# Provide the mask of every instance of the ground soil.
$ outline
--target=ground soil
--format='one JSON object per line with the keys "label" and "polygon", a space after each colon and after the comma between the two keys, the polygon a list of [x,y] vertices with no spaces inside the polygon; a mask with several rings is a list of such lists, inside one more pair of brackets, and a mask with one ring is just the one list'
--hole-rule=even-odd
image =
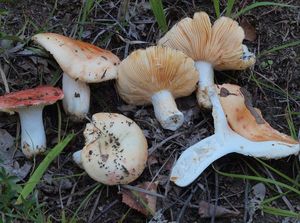
{"label": "ground soil", "polygon": [[[165,220],[170,221],[193,222],[245,222],[247,211],[245,200],[255,182],[225,177],[217,174],[211,166],[190,186],[183,188],[168,183],[171,165],[184,149],[201,139],[213,133],[213,124],[210,112],[198,109],[195,94],[177,101],[179,109],[191,115],[181,128],[175,132],[163,130],[155,119],[152,106],[127,108],[116,92],[113,80],[105,83],[91,85],[92,97],[90,115],[97,112],[114,112],[123,113],[138,123],[145,133],[150,147],[154,146],[166,138],[176,134],[178,135],[157,148],[153,155],[159,162],[148,166],[140,178],[133,185],[146,181],[151,181],[157,173],[159,182],[158,193],[167,195],[166,199],[158,199],[157,210],[161,209]],[[41,84],[50,84],[57,79],[57,86],[61,86],[61,80],[56,77],[62,72],[51,56],[45,52],[42,57],[40,53],[26,54],[26,49],[38,48],[29,38],[38,32],[54,32],[70,36],[76,29],[82,1],[58,1],[55,9],[55,1],[10,1],[4,4],[0,3],[1,7],[9,11],[1,20],[1,35],[19,36],[8,43],[8,47],[16,50],[0,58],[1,63],[7,76],[10,91],[30,88]],[[216,83],[235,83],[245,87],[253,96],[254,106],[260,108],[266,120],[275,128],[290,135],[287,119],[287,109],[298,113],[300,109],[300,70],[299,47],[292,47],[259,57],[254,67],[245,71],[236,71],[216,72]],[[135,49],[154,45],[162,35],[157,26],[147,1],[131,1],[128,15],[118,20],[120,1],[105,1],[95,6],[83,26],[83,40],[112,51],[122,59]],[[241,17],[237,20],[247,19],[255,29],[257,37],[254,41],[244,41],[251,51],[258,55],[266,50],[292,40],[300,39],[299,10],[289,8],[263,7],[255,9]],[[86,175],[68,178],[72,185],[60,186],[67,182],[51,183],[42,182],[38,186],[40,202],[44,203],[45,214],[51,217],[52,222],[59,222],[63,205],[67,216],[71,216],[90,190],[94,187],[95,182]],[[78,222],[116,222],[123,217],[129,208],[121,202],[120,187],[110,187],[104,186],[93,195],[77,215]],[[73,122],[62,112],[62,133],[76,132],[76,137],[47,171],[52,177],[65,176],[84,172],[72,162],[71,154],[84,146],[84,140],[82,134],[86,121],[79,124]],[[164,0],[169,28],[181,18],[192,16],[195,11],[204,10],[215,20],[213,5],[210,1],[178,1]],[[225,172],[253,175],[246,163],[250,165],[263,175],[267,176],[264,169],[253,159],[234,154],[222,158],[214,163],[214,167]],[[198,212],[199,201],[203,200],[214,203],[217,199],[219,205],[230,209],[234,208],[240,211],[240,215],[233,218],[210,220],[200,219]],[[56,104],[45,108],[44,117],[49,147],[53,147],[57,142],[58,115]],[[297,175],[297,157],[292,157],[284,159],[268,161],[269,164],[295,179]],[[19,117],[0,113],[0,125],[15,137]],[[258,212],[254,216],[256,222],[282,222],[284,218]],[[131,209],[123,222],[146,222],[147,218]],[[236,2],[233,13],[253,1],[244,0]],[[300,125],[300,116],[293,115],[292,119],[297,131]],[[291,197],[290,202],[297,208],[300,203],[299,197]],[[273,206],[288,209],[281,199]],[[299,6],[299,0],[283,1],[283,2]],[[0,81],[0,95],[5,93],[3,82]],[[97,205],[92,217],[89,217],[95,202]],[[40,162],[43,157],[38,157],[36,163]],[[274,191],[267,191],[269,197]],[[19,43],[25,44],[16,49]],[[96,197],[101,193],[99,201]],[[144,43],[132,42],[138,40]]]}

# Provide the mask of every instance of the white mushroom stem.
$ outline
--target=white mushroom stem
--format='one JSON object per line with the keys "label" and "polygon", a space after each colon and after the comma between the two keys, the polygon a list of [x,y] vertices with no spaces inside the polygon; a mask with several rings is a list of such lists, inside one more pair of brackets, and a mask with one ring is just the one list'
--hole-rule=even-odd
{"label": "white mushroom stem", "polygon": [[81,81],[72,79],[68,75],[64,73],[63,75],[63,79],[62,84],[64,95],[63,102],[63,106],[66,113],[70,114],[77,119],[81,120],[85,117],[89,110],[90,102],[90,90],[89,86],[85,83]]}
{"label": "white mushroom stem", "polygon": [[45,106],[35,106],[31,107],[23,108],[17,110],[18,114],[19,113],[21,125],[21,144],[22,150],[26,157],[30,158],[31,157],[42,152],[46,149],[46,137],[43,122],[42,114],[43,108]]}
{"label": "white mushroom stem", "polygon": [[177,108],[174,98],[170,92],[166,90],[162,90],[152,95],[152,102],[154,109],[155,115],[157,119],[160,123],[164,129],[167,129],[175,131],[177,129],[183,124],[184,118],[183,114]]}
{"label": "white mushroom stem", "polygon": [[80,150],[78,151],[74,153],[73,153],[72,157],[74,162],[81,168],[83,169],[82,161],[81,156],[81,154],[82,150]]}
{"label": "white mushroom stem", "polygon": [[[208,68],[207,64],[197,62],[196,66],[199,72],[201,69],[200,83],[203,90],[208,93],[209,98],[212,104],[215,130],[215,134],[204,139],[192,146],[188,148],[183,152],[172,170],[171,176],[171,180],[175,182],[178,186],[186,186],[193,182],[209,165],[219,158],[227,154],[235,152],[245,155],[267,159],[276,159],[289,156],[290,155],[298,153],[300,149],[299,144],[292,144],[276,141],[271,141],[257,142],[251,141],[239,135],[230,128],[227,122],[226,117],[217,94],[213,81],[213,72]],[[211,78],[207,77],[209,74]]]}
{"label": "white mushroom stem", "polygon": [[270,158],[282,158],[299,152],[299,144],[290,144],[276,141],[254,142],[246,139],[231,130],[224,134],[227,139],[221,138],[215,134],[204,139],[185,150],[177,161],[175,166],[173,167],[171,175],[171,180],[175,182],[179,186],[183,187],[188,185],[194,181],[206,168],[216,160],[225,155],[236,152],[244,155],[267,159]]}

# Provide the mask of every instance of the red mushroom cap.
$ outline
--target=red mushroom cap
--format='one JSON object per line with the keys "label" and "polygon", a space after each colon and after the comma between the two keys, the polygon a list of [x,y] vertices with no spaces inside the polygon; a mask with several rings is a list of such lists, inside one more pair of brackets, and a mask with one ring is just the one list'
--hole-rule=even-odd
{"label": "red mushroom cap", "polygon": [[55,103],[57,100],[61,100],[64,96],[63,91],[60,89],[55,87],[49,86],[38,86],[38,87],[10,93],[2,96],[0,96],[0,110],[5,111],[12,111],[16,109],[25,107],[43,105],[47,105]]}

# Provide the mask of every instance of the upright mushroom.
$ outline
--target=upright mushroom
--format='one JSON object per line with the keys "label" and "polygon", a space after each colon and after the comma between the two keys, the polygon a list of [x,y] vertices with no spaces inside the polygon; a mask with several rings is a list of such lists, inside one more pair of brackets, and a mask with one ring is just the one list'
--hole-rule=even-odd
{"label": "upright mushroom", "polygon": [[73,159],[79,166],[83,167],[90,177],[97,181],[108,185],[127,184],[133,181],[140,176],[146,166],[147,156],[147,141],[142,131],[136,123],[130,119],[120,114],[112,113],[97,113],[92,116],[92,123],[88,123],[84,131],[85,141],[86,139],[85,145],[83,149],[74,153],[73,155]]}
{"label": "upright mushroom", "polygon": [[175,130],[181,126],[184,120],[183,115],[177,108],[174,98],[190,95],[194,90],[198,80],[198,76],[194,66],[194,61],[181,52],[167,47],[156,46],[141,50],[136,50],[120,63],[118,72],[117,85],[118,91],[122,99],[123,99],[130,104],[143,105],[152,103],[154,108],[155,116],[164,129]]}
{"label": "upright mushroom", "polygon": [[90,89],[87,83],[96,83],[116,78],[117,72],[117,66],[120,62],[118,57],[109,51],[97,47],[91,44],[77,40],[72,39],[68,37],[53,33],[41,33],[34,36],[32,39],[38,43],[51,53],[58,63],[64,72],[63,77],[63,91],[65,95],[63,102],[64,110],[78,119],[83,119],[89,110],[90,100]]}
{"label": "upright mushroom", "polygon": [[249,156],[257,157],[265,159],[286,157],[290,155],[299,153],[300,147],[299,143],[291,137],[279,132],[271,127],[263,118],[260,111],[252,105],[250,94],[245,89],[236,85],[226,84],[216,86],[222,106],[225,112],[229,124],[231,128],[227,127],[211,136],[202,140],[184,151],[178,160],[171,173],[171,178],[178,186],[185,186],[189,184],[199,176],[212,162],[225,155],[234,152]]}
{"label": "upright mushroom", "polygon": [[62,91],[58,88],[53,87],[49,86],[40,86],[35,88],[31,89],[24,90],[17,92],[10,93],[0,97],[0,111],[9,112],[18,112],[20,117],[21,127],[21,147],[24,154],[29,158],[44,151],[46,148],[46,137],[43,123],[42,114],[43,109],[45,105],[54,104],[57,100],[61,100],[64,96]]}

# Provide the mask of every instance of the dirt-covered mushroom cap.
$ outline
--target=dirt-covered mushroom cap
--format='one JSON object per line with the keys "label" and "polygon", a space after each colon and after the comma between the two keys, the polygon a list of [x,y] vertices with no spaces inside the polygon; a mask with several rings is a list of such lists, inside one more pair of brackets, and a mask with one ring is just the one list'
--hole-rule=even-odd
{"label": "dirt-covered mushroom cap", "polygon": [[264,120],[259,109],[253,107],[251,95],[246,89],[241,87],[237,85],[229,84],[217,85],[217,87],[221,104],[224,111],[229,124],[232,129],[239,134],[244,137],[250,140],[255,141],[276,141],[288,143],[293,144],[298,144],[298,142],[289,136],[279,132],[270,126],[270,124]]}
{"label": "dirt-covered mushroom cap", "polygon": [[208,14],[204,12],[199,12],[194,14],[193,19],[189,18],[183,19],[173,26],[170,31],[168,31],[164,37],[159,40],[159,44],[180,50],[197,61],[204,61],[210,63],[217,70],[241,70],[247,68],[255,63],[255,56],[248,51],[247,47],[242,44],[242,42],[245,36],[243,29],[239,26],[237,22],[227,17],[222,17],[216,20],[212,27]]}
{"label": "dirt-covered mushroom cap", "polygon": [[117,69],[116,65],[118,65],[120,61],[118,57],[109,51],[99,48],[91,44],[77,40],[61,35],[53,33],[42,33],[35,35],[32,39],[38,43],[51,53],[58,63],[64,72],[72,78],[83,82],[90,83],[96,83],[107,80],[115,78],[117,74]]}
{"label": "dirt-covered mushroom cap", "polygon": [[174,98],[186,96],[191,94],[195,90],[198,79],[197,73],[195,69],[193,60],[181,52],[167,47],[156,46],[148,48],[136,50],[120,63],[119,68],[117,81],[118,91],[121,97],[127,102],[131,104],[142,105],[151,103],[151,96],[159,91],[166,90],[170,91]]}
{"label": "dirt-covered mushroom cap", "polygon": [[92,119],[92,123],[87,124],[84,134],[86,140],[86,144],[81,153],[81,158],[83,167],[90,177],[97,181],[108,185],[127,184],[133,181],[139,177],[145,168],[147,159],[147,141],[142,131],[136,123],[130,119],[120,114],[110,113],[98,113],[93,115]]}

